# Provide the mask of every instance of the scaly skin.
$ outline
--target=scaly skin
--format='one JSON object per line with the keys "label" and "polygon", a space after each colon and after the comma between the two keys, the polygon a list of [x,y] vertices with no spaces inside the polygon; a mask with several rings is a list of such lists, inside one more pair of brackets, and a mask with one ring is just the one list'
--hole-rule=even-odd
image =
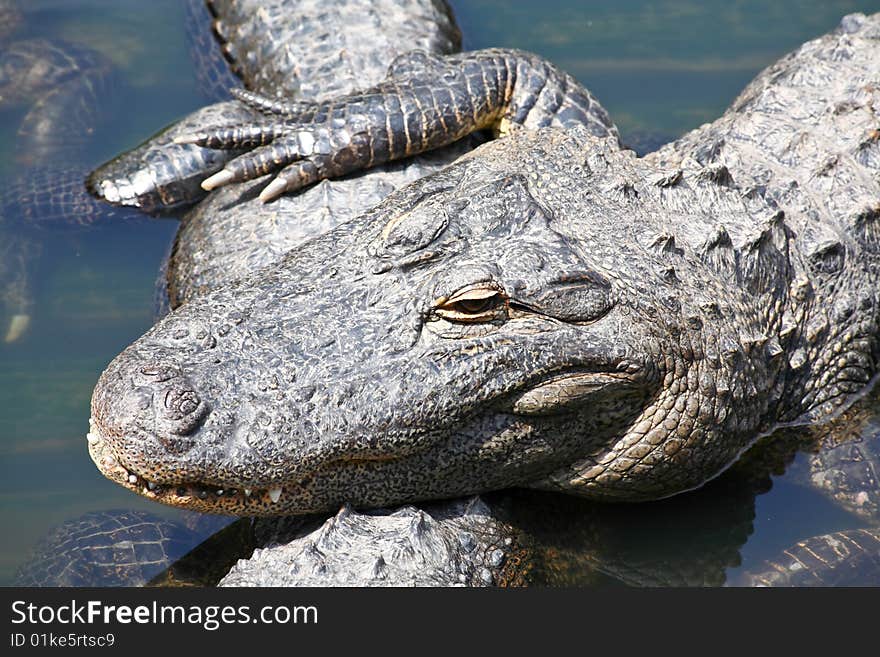
{"label": "scaly skin", "polygon": [[481,142],[475,137],[440,150],[393,164],[374,168],[365,173],[336,180],[326,180],[295,195],[285,195],[272,204],[263,204],[256,199],[261,180],[225,187],[215,191],[185,215],[176,236],[163,283],[163,293],[167,293],[170,306],[175,308],[190,299],[281,260],[285,253],[314,237],[327,232],[378,203],[394,190],[438,170]]}
{"label": "scaly skin", "polygon": [[288,0],[206,0],[216,18],[214,28],[223,42],[227,58],[252,91],[279,98],[295,96],[307,100],[325,100],[381,78],[395,55],[413,49],[442,53],[456,52],[460,47],[460,34],[446,2],[435,0],[404,2],[400,0],[350,0],[340,1],[298,0],[294,4]]}
{"label": "scaly skin", "polygon": [[[186,303],[119,356],[102,375],[92,400],[91,454],[104,474],[156,500],[191,508],[249,515],[327,511],[346,501],[365,507],[460,495],[525,484],[618,501],[654,499],[699,486],[730,465],[759,435],[782,423],[826,418],[866,385],[877,370],[878,180],[877,146],[878,17],[850,16],[838,31],[809,43],[760,75],[724,117],[645,159],[619,150],[616,135],[597,139],[590,128],[524,130],[476,150],[442,172],[396,192],[374,209],[287,255],[280,265]],[[499,61],[494,53],[452,61]],[[260,155],[240,169],[259,171]],[[554,122],[555,102],[541,121]],[[249,134],[265,135],[265,122]]]}
{"label": "scaly skin", "polygon": [[[220,586],[460,585],[491,586],[529,585],[580,586],[620,582],[634,586],[717,586],[866,585],[880,578],[880,514],[872,501],[880,489],[877,480],[865,476],[880,458],[880,439],[874,419],[880,392],[877,388],[828,424],[789,427],[762,440],[722,476],[697,491],[658,502],[629,505],[592,504],[574,497],[515,490],[484,495],[482,499],[428,504],[394,510],[358,513],[349,509],[317,528],[300,523],[290,534],[276,532],[258,541],[264,547],[236,564]],[[729,579],[725,572],[740,565],[740,549],[752,532],[756,497],[772,488],[771,476],[785,472],[785,481],[811,487],[813,481],[798,481],[798,466],[805,462],[814,473],[821,467],[823,489],[848,503],[857,489],[869,498],[860,504],[847,504],[868,526],[802,540],[771,563],[756,566]],[[425,517],[421,531],[412,531],[418,517]],[[284,518],[257,521],[284,524]]]}
{"label": "scaly skin", "polygon": [[[271,95],[294,89],[297,100],[318,101],[383,80],[390,63],[403,52],[419,48],[441,55],[458,49],[459,33],[445,4],[431,0],[413,2],[397,0],[346,0],[307,2],[286,0],[273,2],[268,13],[248,11],[249,3],[214,3],[229,59],[248,65],[243,74],[249,87]],[[183,217],[167,267],[167,294],[172,308],[201,293],[280,260],[285,252],[357,215],[384,199],[393,190],[439,169],[483,140],[473,138],[434,152],[343,179],[329,180],[268,206],[257,201],[260,181],[232,186],[211,194]],[[135,176],[145,165],[137,159],[130,160]],[[201,192],[199,175],[187,182]],[[194,128],[174,127],[175,136]],[[184,148],[188,146],[171,144],[167,148]]]}
{"label": "scaly skin", "polygon": [[[211,13],[219,18],[212,26],[225,43],[225,54],[247,89],[271,96],[279,95],[322,100],[358,85],[382,79],[389,62],[397,55],[415,48],[441,53],[453,52],[459,47],[460,35],[445,4],[434,0],[419,0],[415,6],[398,0],[348,0],[334,3],[317,0],[210,0]],[[260,116],[251,109],[237,102],[223,102],[199,110],[127,153],[98,168],[88,180],[92,194],[112,204],[134,207],[153,213],[181,212],[206,196],[199,184],[205,176],[218,171],[238,152],[219,153],[193,145],[173,143],[175,139],[207,126],[255,120]],[[215,48],[199,28],[190,28],[191,40],[203,44],[200,70],[223,70],[214,51],[208,57],[204,50]],[[190,17],[204,16],[203,0],[188,0]],[[209,95],[217,95],[216,84],[209,73],[202,85]],[[339,25],[347,26],[344,30],[332,29]]]}
{"label": "scaly skin", "polygon": [[250,559],[240,561],[220,582],[220,586],[275,586],[294,583],[303,586],[362,586],[371,584],[385,586],[484,586],[507,583],[520,577],[523,564],[516,558],[523,550],[513,542],[517,532],[509,525],[498,519],[491,509],[478,498],[443,505],[434,511],[407,507],[385,514],[359,514],[347,506],[312,533],[292,540],[283,550],[269,548],[256,551]]}
{"label": "scaly skin", "polygon": [[184,528],[170,521],[148,513],[135,511],[104,511],[89,513],[61,525],[48,534],[36,548],[28,562],[18,569],[15,580],[16,585],[41,587],[74,586],[142,586],[193,547],[191,534]]}
{"label": "scaly skin", "polygon": [[785,550],[773,560],[766,563],[765,568],[744,574],[730,583],[739,586],[786,587],[797,586],[880,586],[880,527],[835,532],[806,539]]}

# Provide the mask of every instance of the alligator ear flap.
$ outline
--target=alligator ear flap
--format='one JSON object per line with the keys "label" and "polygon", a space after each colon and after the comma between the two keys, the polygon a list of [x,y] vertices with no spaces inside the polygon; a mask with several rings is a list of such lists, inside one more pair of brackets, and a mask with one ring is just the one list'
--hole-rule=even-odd
{"label": "alligator ear flap", "polygon": [[568,273],[557,277],[530,295],[517,295],[511,301],[512,305],[518,305],[540,314],[566,322],[592,322],[604,316],[614,305],[614,301],[610,283],[597,273],[588,271]]}

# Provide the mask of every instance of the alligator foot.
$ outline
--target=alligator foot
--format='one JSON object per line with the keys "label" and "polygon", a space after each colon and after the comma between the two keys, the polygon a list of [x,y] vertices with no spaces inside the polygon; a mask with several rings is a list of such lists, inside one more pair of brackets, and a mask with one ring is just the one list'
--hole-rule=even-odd
{"label": "alligator foot", "polygon": [[511,50],[486,50],[440,58],[417,52],[402,56],[392,65],[390,78],[373,88],[321,103],[275,101],[247,91],[232,90],[241,103],[262,115],[251,123],[235,124],[176,137],[174,142],[222,150],[249,149],[201,184],[207,190],[273,173],[274,178],[259,196],[265,202],[317,182],[445,146],[477,130],[492,129],[503,135],[513,126],[536,128],[553,125],[561,127],[582,126],[597,137],[618,136],[606,112],[590,93],[569,76],[535,55]]}

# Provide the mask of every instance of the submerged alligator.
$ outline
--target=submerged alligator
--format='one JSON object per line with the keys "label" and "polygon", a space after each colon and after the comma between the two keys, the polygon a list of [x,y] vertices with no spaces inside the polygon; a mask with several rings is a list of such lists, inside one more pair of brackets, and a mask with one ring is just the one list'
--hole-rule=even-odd
{"label": "submerged alligator", "polygon": [[[93,458],[116,480],[160,501],[245,514],[329,510],[348,498],[358,505],[384,504],[532,483],[603,498],[648,499],[698,485],[728,465],[760,433],[783,421],[820,419],[867,383],[876,366],[877,180],[876,98],[867,83],[878,78],[865,43],[876,39],[876,19],[846,18],[839,34],[812,43],[759,77],[724,118],[639,161],[618,148],[615,131],[591,97],[571,92],[607,139],[598,141],[574,126],[570,133],[521,131],[394,196],[374,211],[292,254],[266,280],[241,283],[188,303],[123,355],[136,361],[122,382],[123,414],[112,398],[120,360],[105,373],[94,400]],[[814,196],[818,183],[808,175],[813,164],[823,177],[855,194],[831,198],[832,208]],[[270,133],[301,130],[277,103],[266,121]],[[781,101],[824,120],[808,130],[780,112]],[[397,67],[406,94],[407,75],[440,65],[420,55],[411,68]],[[359,346],[328,339],[335,330],[371,344],[358,364]],[[534,122],[578,123],[565,111],[550,117],[539,103]],[[819,66],[828,55],[849,59],[850,74]],[[200,138],[205,144],[248,145],[220,132]],[[697,235],[676,234],[676,222],[694,221]],[[285,363],[303,363],[286,378],[272,362]],[[222,395],[234,378],[245,399]],[[327,327],[302,325],[311,315],[329,319]],[[837,84],[827,98],[818,99],[816,86]],[[121,448],[109,441],[123,438],[144,440]],[[440,77],[458,93],[454,71]],[[179,340],[187,361],[172,362]],[[264,139],[260,127],[250,130],[251,144]],[[148,453],[162,470],[143,469]],[[298,478],[296,467],[324,469]],[[756,132],[770,121],[776,122],[770,135]],[[468,369],[489,380],[465,380]],[[207,388],[191,384],[194,377],[205,377]],[[830,132],[838,116],[844,131]],[[449,135],[446,123],[432,135]],[[420,300],[413,291],[436,293]],[[552,83],[545,99],[556,100]]]}
{"label": "submerged alligator", "polygon": [[119,85],[115,70],[108,58],[88,46],[55,38],[24,38],[22,26],[28,22],[14,0],[0,0],[0,110],[12,118],[19,109],[22,115],[10,155],[14,164],[0,189],[0,341],[14,343],[27,332],[34,312],[34,270],[46,246],[46,237],[50,232],[70,231],[110,219],[138,216],[132,212],[125,213],[94,200],[82,186],[88,169],[85,155],[89,141],[113,112],[115,92]]}

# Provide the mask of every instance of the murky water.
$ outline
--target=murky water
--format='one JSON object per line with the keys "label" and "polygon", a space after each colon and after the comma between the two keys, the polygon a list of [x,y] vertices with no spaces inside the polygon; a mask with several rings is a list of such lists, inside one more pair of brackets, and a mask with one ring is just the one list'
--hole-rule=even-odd
{"label": "murky water", "polygon": [[[21,217],[2,217],[0,242],[25,237],[38,247],[26,270],[35,296],[29,324],[17,340],[0,344],[0,515],[0,584],[8,584],[29,550],[52,526],[88,511],[118,508],[141,509],[172,518],[180,514],[131,494],[101,477],[87,456],[85,439],[92,387],[104,365],[152,324],[154,281],[175,229],[175,221],[136,218],[101,221],[89,228],[49,225],[36,229]],[[716,117],[759,70],[804,41],[830,30],[846,12],[880,10],[877,1],[687,2],[678,0],[595,3],[550,0],[540,3],[514,3],[497,0],[460,0],[453,2],[468,48],[496,46],[528,49],[548,57],[588,86],[608,109],[625,135],[646,132],[674,136]],[[24,6],[24,24],[12,39],[47,38],[83,43],[109,57],[120,78],[113,88],[118,104],[113,117],[94,132],[78,161],[58,164],[90,167],[135,144],[173,120],[205,103],[198,95],[185,44],[182,6],[175,0],[28,0]],[[804,537],[865,524],[814,492],[780,476],[770,492],[756,498],[752,533],[739,551],[744,570]],[[23,171],[15,155],[18,126],[28,107],[0,107],[0,184],[6,185]],[[8,328],[0,325],[0,340]]]}

